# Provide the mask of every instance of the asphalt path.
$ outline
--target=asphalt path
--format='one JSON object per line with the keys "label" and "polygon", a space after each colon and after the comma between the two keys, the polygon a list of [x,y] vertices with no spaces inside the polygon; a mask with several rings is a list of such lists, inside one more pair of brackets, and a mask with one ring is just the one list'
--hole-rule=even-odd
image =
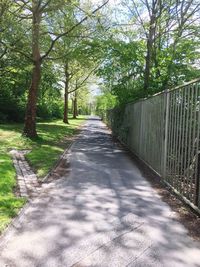
{"label": "asphalt path", "polygon": [[138,266],[195,267],[200,266],[200,244],[189,237],[185,228],[175,220],[176,215],[165,202],[164,203],[139,170],[129,155],[113,142],[109,132],[103,123],[94,117],[87,121],[77,141],[72,146],[69,155],[70,166],[67,175],[47,185],[39,197],[27,206],[24,211],[0,240],[0,266],[15,267],[34,267],[111,267]]}

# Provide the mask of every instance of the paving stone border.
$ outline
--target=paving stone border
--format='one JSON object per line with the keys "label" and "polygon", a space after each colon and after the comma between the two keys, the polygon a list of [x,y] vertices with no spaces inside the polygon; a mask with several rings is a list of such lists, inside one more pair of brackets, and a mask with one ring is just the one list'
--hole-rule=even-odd
{"label": "paving stone border", "polygon": [[[70,151],[71,146],[81,133],[82,132],[79,132],[73,136],[67,147],[58,159],[55,164],[46,176],[39,182],[39,180],[29,164],[25,158],[25,155],[31,151],[32,150],[18,150],[14,149],[10,151],[11,156],[12,155],[14,167],[15,167],[17,176],[17,180],[19,188],[19,192],[21,197],[25,197],[29,199],[31,199],[38,196],[42,191],[42,189],[45,183],[47,183],[51,182],[55,179],[61,178],[63,176],[69,171],[69,158],[68,158]],[[79,130],[84,127],[84,123],[76,129]]]}
{"label": "paving stone border", "polygon": [[33,171],[28,163],[25,158],[25,155],[31,151],[29,150],[11,150],[10,153],[12,155],[14,167],[15,167],[17,176],[17,180],[19,188],[20,196],[23,197],[30,198],[38,196],[40,192],[41,187],[39,183],[36,175]]}
{"label": "paving stone border", "polygon": [[10,153],[13,159],[13,163],[16,171],[19,190],[20,195],[21,197],[25,197],[29,199],[36,197],[40,194],[44,184],[47,183],[51,182],[56,179],[58,179],[68,172],[69,168],[69,161],[68,157],[70,149],[72,145],[76,139],[79,134],[73,138],[66,149],[64,151],[58,159],[55,164],[49,172],[42,180],[39,184],[38,180],[39,181],[36,174],[34,172],[27,161],[25,157],[25,155],[31,151],[32,150],[18,150],[14,149],[10,151]]}

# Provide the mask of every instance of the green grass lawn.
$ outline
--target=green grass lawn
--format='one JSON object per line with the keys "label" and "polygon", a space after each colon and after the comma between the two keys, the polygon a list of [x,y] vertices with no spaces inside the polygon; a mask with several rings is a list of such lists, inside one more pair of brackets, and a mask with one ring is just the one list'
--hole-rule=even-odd
{"label": "green grass lawn", "polygon": [[76,120],[70,119],[70,125],[64,124],[61,120],[57,120],[49,122],[41,122],[37,124],[37,128],[39,137],[35,140],[31,140],[21,136],[23,125],[21,124],[0,124],[0,232],[1,232],[24,204],[26,201],[25,199],[16,197],[14,193],[14,189],[16,185],[15,172],[9,152],[12,148],[19,149],[30,149],[31,151],[26,157],[37,174],[39,178],[44,177],[48,172],[52,168],[59,156],[70,143],[70,139],[76,132],[79,125],[84,122],[85,117],[78,116],[80,117]]}

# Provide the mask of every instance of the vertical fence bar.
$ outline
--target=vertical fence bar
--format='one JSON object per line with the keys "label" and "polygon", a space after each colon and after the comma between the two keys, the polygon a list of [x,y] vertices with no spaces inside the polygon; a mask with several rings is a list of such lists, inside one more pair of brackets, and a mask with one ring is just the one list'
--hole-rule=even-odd
{"label": "vertical fence bar", "polygon": [[190,93],[190,86],[187,91],[186,114],[186,119],[185,136],[184,145],[185,149],[184,154],[184,196],[187,197],[188,187],[188,176],[187,169],[186,165],[187,167],[188,153],[188,140],[189,124],[189,109]]}
{"label": "vertical fence bar", "polygon": [[177,93],[176,96],[176,110],[177,112],[175,117],[176,119],[175,126],[176,124],[175,141],[175,155],[174,166],[175,184],[175,188],[178,189],[179,184],[179,180],[178,163],[178,152],[179,146],[178,148],[179,132],[179,126],[180,120],[179,122],[180,116],[180,105],[179,100],[180,94],[180,90],[177,90],[176,93]]}
{"label": "vertical fence bar", "polygon": [[163,160],[163,178],[166,179],[167,171],[167,158],[168,150],[167,152],[168,142],[168,135],[169,119],[169,103],[170,105],[169,99],[170,95],[167,89],[165,92],[165,126],[164,139],[164,143]]}
{"label": "vertical fence bar", "polygon": [[172,134],[172,126],[171,128],[172,122],[172,104],[173,106],[172,96],[171,92],[167,93],[169,94],[169,115],[168,132],[168,149],[167,166],[167,181],[171,180],[170,179],[171,171],[171,152],[172,154],[171,150]]}
{"label": "vertical fence bar", "polygon": [[181,167],[180,165],[181,173],[180,171],[181,175],[181,187],[180,192],[183,193],[184,193],[184,147],[185,131],[185,127],[186,123],[185,119],[186,115],[186,104],[185,106],[186,99],[187,93],[186,95],[186,90],[183,90],[183,104],[182,102],[183,110],[183,120],[181,132],[182,132],[181,150]]}
{"label": "vertical fence bar", "polygon": [[181,148],[182,150],[181,144],[183,132],[182,130],[183,114],[183,96],[184,90],[180,90],[180,96],[179,94],[180,100],[179,98],[180,110],[180,114],[179,125],[178,129],[179,129],[178,133],[179,137],[178,146],[178,166],[177,171],[179,178],[178,189],[180,193],[181,191],[181,184],[182,180],[181,167],[180,169],[181,163]]}
{"label": "vertical fence bar", "polygon": [[172,137],[172,142],[171,146],[172,152],[171,169],[172,176],[171,177],[171,182],[174,187],[175,178],[174,180],[175,171],[174,173],[175,154],[175,144],[176,128],[176,91],[174,91],[173,93],[172,91],[173,99],[173,112],[172,129],[173,134]]}
{"label": "vertical fence bar", "polygon": [[190,101],[190,105],[189,103],[190,109],[190,113],[189,118],[190,116],[189,123],[189,132],[188,149],[188,160],[187,164],[188,174],[188,192],[187,190],[188,199],[191,200],[190,195],[190,193],[192,189],[191,186],[192,188],[192,183],[191,178],[192,174],[191,155],[191,151],[192,141],[191,143],[192,132],[193,128],[192,130],[193,113],[193,95],[194,95],[193,91],[193,87],[191,85]]}
{"label": "vertical fence bar", "polygon": [[[139,136],[142,137],[143,137],[143,101],[141,101],[140,104],[141,109],[140,120],[140,130],[139,133],[140,131]],[[138,139],[139,143],[139,154],[142,155],[143,154],[142,151],[142,141],[143,141],[141,137],[139,141]]]}
{"label": "vertical fence bar", "polygon": [[169,129],[168,144],[168,179],[166,180],[170,181],[171,171],[171,158],[172,150],[171,152],[172,148],[171,150],[172,144],[172,126],[171,128],[173,117],[173,111],[172,113],[173,107],[173,100],[172,95],[173,94],[169,93],[170,97],[170,103],[169,112],[170,114],[169,119],[169,123],[168,127]]}
{"label": "vertical fence bar", "polygon": [[[200,131],[200,79],[179,87],[172,90],[167,90],[150,98],[141,100],[135,103],[128,104],[123,117],[122,126],[118,125],[119,131],[123,138],[124,130],[128,129],[127,131],[130,136],[124,140],[131,149],[133,151],[154,170],[161,175],[162,179],[166,181],[170,186],[184,198],[186,202],[200,209]],[[113,112],[114,117],[117,117],[117,113]],[[113,116],[110,116],[113,122]]]}
{"label": "vertical fence bar", "polygon": [[194,190],[193,191],[192,199],[194,204],[196,200],[196,177],[198,177],[196,174],[196,166],[198,163],[198,145],[199,139],[198,134],[199,136],[198,129],[198,123],[199,125],[198,118],[197,110],[198,102],[198,83],[194,85],[195,96],[194,103],[194,113],[193,128],[194,126],[193,133],[193,140],[192,155],[193,159],[194,173],[192,178]]}
{"label": "vertical fence bar", "polygon": [[197,164],[196,164],[195,181],[195,204],[200,210],[200,156],[199,145],[200,137],[199,139],[200,131],[200,87],[198,83],[197,87],[198,103],[198,110],[197,108],[198,113],[197,120],[197,139],[196,154],[196,158]]}

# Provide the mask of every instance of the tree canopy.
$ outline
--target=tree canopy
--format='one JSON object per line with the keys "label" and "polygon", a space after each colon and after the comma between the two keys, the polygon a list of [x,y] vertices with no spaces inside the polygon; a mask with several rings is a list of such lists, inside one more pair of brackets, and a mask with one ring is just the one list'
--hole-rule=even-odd
{"label": "tree canopy", "polygon": [[0,3],[0,121],[24,121],[24,129],[23,134],[29,137],[37,137],[36,124],[37,119],[58,118],[63,118],[64,123],[68,123],[68,115],[70,111],[75,118],[79,112],[90,112],[91,97],[90,84],[95,82],[100,89],[96,100],[97,110],[108,109],[155,93],[180,84],[200,76],[199,58],[200,50],[200,5],[198,0],[185,1],[171,0],[164,1],[160,0],[104,0],[100,1],[80,0],[19,0],[15,1],[3,0]]}

